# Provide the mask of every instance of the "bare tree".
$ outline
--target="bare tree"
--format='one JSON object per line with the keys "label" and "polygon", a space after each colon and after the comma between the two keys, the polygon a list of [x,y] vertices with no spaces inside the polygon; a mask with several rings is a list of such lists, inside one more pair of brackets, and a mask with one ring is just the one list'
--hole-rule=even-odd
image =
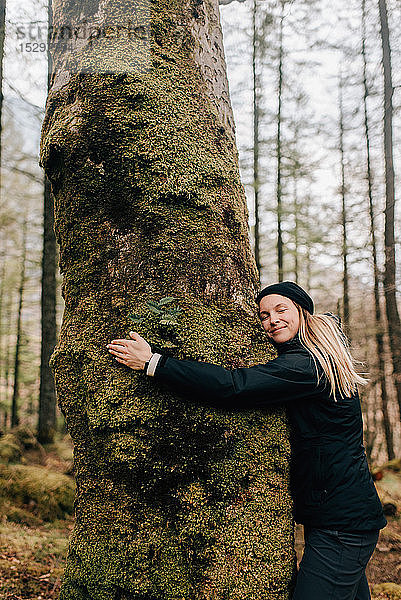
{"label": "bare tree", "polygon": [[5,30],[6,0],[0,0],[0,190],[2,181],[1,176],[1,168],[2,146],[2,118],[3,96],[3,62],[4,52]]}
{"label": "bare tree", "polygon": [[375,334],[377,354],[378,374],[378,382],[380,391],[382,411],[388,458],[391,460],[395,457],[394,452],[393,434],[388,409],[388,398],[386,384],[384,357],[384,352],[383,317],[381,313],[379,282],[380,276],[377,255],[376,226],[375,217],[375,208],[373,196],[373,178],[371,164],[370,133],[367,103],[367,98],[369,94],[367,79],[366,34],[366,0],[362,0],[362,42],[361,47],[363,62],[363,86],[364,130],[366,146],[366,176],[368,187],[368,201],[370,224],[371,244],[373,268],[374,288],[375,324]]}
{"label": "bare tree", "polygon": [[350,332],[349,321],[350,321],[349,298],[349,283],[348,260],[348,245],[347,222],[346,188],[345,179],[345,162],[344,139],[344,107],[343,100],[344,80],[342,70],[339,77],[339,146],[341,165],[341,185],[340,189],[342,206],[341,211],[342,237],[342,251],[343,273],[343,324],[344,328],[349,338]]}
{"label": "bare tree", "polygon": [[260,214],[259,191],[260,186],[259,173],[259,159],[260,147],[259,130],[260,108],[260,79],[258,75],[258,37],[257,30],[258,8],[258,0],[253,0],[252,19],[253,32],[252,39],[252,65],[253,87],[253,177],[254,199],[255,222],[254,235],[254,251],[256,266],[260,277],[261,266],[260,257]]}
{"label": "bare tree", "polygon": [[[41,349],[40,382],[38,425],[38,440],[42,443],[50,443],[54,441],[54,435],[56,431],[56,398],[53,374],[49,362],[56,343],[56,332],[57,328],[56,317],[56,241],[54,233],[54,206],[50,183],[45,175],[43,194],[43,242],[42,265],[41,296]],[[52,23],[52,9],[51,0],[49,0],[48,11],[49,30]],[[50,85],[51,61],[50,51],[48,54],[48,90]]]}
{"label": "bare tree", "polygon": [[282,227],[282,153],[281,149],[282,145],[282,106],[283,84],[284,41],[283,36],[285,0],[281,0],[281,11],[279,37],[279,52],[278,75],[278,98],[277,121],[277,135],[276,146],[277,168],[276,194],[277,202],[277,253],[278,275],[278,281],[283,281],[284,272],[283,263],[283,250]]}
{"label": "bare tree", "polygon": [[391,351],[392,355],[394,381],[397,392],[397,399],[401,416],[401,325],[396,296],[396,269],[394,227],[395,201],[395,187],[393,157],[393,146],[392,123],[393,110],[392,101],[393,91],[391,61],[391,53],[389,32],[386,0],[379,0],[379,7],[381,30],[383,75],[384,75],[384,118],[383,122],[384,134],[385,178],[386,196],[385,219],[385,259],[384,288],[386,303],[386,310]]}
{"label": "bare tree", "polygon": [[22,251],[20,269],[20,280],[18,292],[17,332],[16,339],[14,363],[12,406],[11,407],[11,426],[13,427],[19,425],[18,397],[19,393],[20,361],[22,327],[22,314],[23,300],[25,285],[26,258],[27,250],[27,219],[25,216],[22,227]]}

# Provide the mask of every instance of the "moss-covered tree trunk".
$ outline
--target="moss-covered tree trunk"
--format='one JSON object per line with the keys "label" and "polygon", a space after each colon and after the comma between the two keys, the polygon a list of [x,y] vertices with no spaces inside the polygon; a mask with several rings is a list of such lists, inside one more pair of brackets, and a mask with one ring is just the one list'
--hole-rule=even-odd
{"label": "moss-covered tree trunk", "polygon": [[[76,72],[72,72],[71,50],[54,41],[54,71],[42,136],[42,162],[53,187],[65,306],[61,335],[52,359],[59,402],[73,440],[77,486],[75,527],[71,537],[61,600],[289,599],[294,571],[293,527],[288,481],[290,451],[287,425],[282,408],[266,413],[213,410],[179,398],[152,379],[116,363],[105,349],[108,341],[136,329],[153,345],[182,357],[205,360],[231,367],[268,360],[267,340],[257,320],[253,298],[257,290],[257,275],[249,245],[245,194],[240,181],[217,0],[135,2],[106,0],[86,2],[84,15],[73,0],[61,0],[54,5],[54,36],[59,28],[85,18],[88,25],[131,24],[141,36],[141,50],[130,37],[127,25],[111,42],[107,35],[77,44]],[[160,322],[147,302],[174,296],[174,306],[180,310],[176,325]],[[133,313],[146,318],[134,327],[128,316]],[[84,62],[93,72],[79,72]]]}

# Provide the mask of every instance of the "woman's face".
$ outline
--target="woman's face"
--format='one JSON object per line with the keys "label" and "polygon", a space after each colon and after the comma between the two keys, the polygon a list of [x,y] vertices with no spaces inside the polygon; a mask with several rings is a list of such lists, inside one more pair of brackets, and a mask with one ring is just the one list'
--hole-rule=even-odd
{"label": "woman's face", "polygon": [[290,299],[278,294],[269,294],[261,299],[259,306],[259,315],[264,329],[272,340],[276,343],[283,343],[293,338],[298,332],[300,322],[298,309]]}

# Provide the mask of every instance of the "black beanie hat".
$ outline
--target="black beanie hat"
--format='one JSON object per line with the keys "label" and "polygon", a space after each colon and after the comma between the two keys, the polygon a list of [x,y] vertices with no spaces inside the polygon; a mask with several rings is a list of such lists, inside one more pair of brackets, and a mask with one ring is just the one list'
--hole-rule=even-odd
{"label": "black beanie hat", "polygon": [[298,284],[290,281],[285,281],[279,283],[273,284],[262,289],[255,299],[258,304],[263,297],[272,294],[279,294],[292,300],[312,314],[314,311],[314,304],[312,299],[306,291],[301,288]]}

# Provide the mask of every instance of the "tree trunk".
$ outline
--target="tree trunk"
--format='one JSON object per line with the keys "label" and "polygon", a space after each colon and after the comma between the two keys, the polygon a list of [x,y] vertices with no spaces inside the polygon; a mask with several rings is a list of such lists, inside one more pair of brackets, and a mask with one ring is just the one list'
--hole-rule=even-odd
{"label": "tree trunk", "polygon": [[[70,55],[56,46],[53,56],[55,73],[49,94],[42,138],[41,159],[54,191],[56,236],[59,242],[65,309],[59,341],[52,358],[59,404],[74,442],[74,461],[77,484],[76,521],[70,544],[60,600],[181,598],[289,599],[292,588],[295,562],[290,498],[288,484],[290,447],[284,412],[232,412],[209,409],[181,399],[158,383],[113,361],[105,346],[110,339],[127,335],[132,326],[128,315],[139,314],[135,328],[156,348],[169,348],[176,357],[206,360],[230,367],[264,361],[271,357],[253,302],[258,279],[249,244],[245,193],[240,181],[217,0],[186,3],[161,0],[148,5],[153,27],[139,29],[144,40],[150,32],[149,69],[142,69],[126,25],[112,46],[107,38],[99,36],[81,57],[89,63],[104,55],[109,73],[68,73]],[[98,24],[111,23],[115,4],[107,0],[86,5],[85,20]],[[176,324],[159,322],[148,302],[158,302],[172,296],[179,311]],[[82,18],[75,2],[68,0],[54,7],[54,26]],[[119,4],[118,22],[122,26],[138,17],[130,3]]]}
{"label": "tree trunk", "polygon": [[253,170],[254,202],[255,219],[254,240],[254,252],[256,265],[259,275],[259,282],[261,277],[260,246],[260,217],[259,194],[260,183],[259,180],[259,127],[260,105],[260,83],[257,71],[258,61],[258,47],[257,24],[258,7],[257,0],[254,0],[252,13],[253,33],[252,41],[253,43],[252,65],[253,81]]}
{"label": "tree trunk", "polygon": [[5,283],[6,268],[5,257],[5,253],[1,252],[1,264],[0,287],[0,408],[3,408],[6,413],[6,404],[5,399],[6,397],[5,386],[3,386],[3,371],[5,366],[4,362],[3,343],[3,335],[4,329],[3,325],[4,317],[5,309],[4,311]]}
{"label": "tree trunk", "polygon": [[341,190],[342,210],[341,214],[342,232],[342,250],[343,272],[343,323],[344,329],[349,339],[350,335],[350,330],[349,323],[350,319],[349,300],[349,285],[348,262],[348,248],[347,225],[346,189],[345,182],[344,138],[344,119],[343,92],[344,82],[341,72],[339,80],[339,114],[340,118],[339,123],[339,147],[341,159]]}
{"label": "tree trunk", "polygon": [[386,303],[386,309],[389,333],[390,345],[392,356],[394,381],[397,392],[397,399],[401,416],[401,325],[396,296],[396,273],[394,227],[395,201],[395,192],[393,156],[392,121],[392,103],[393,87],[392,83],[391,56],[388,24],[386,0],[379,0],[383,62],[384,84],[384,144],[385,166],[386,196],[385,219],[385,261],[384,288]]}
{"label": "tree trunk", "polygon": [[379,270],[377,256],[376,227],[375,218],[375,209],[373,197],[373,180],[371,166],[370,139],[370,135],[367,105],[367,98],[369,94],[367,82],[366,39],[366,1],[362,0],[362,46],[363,68],[364,102],[364,128],[366,147],[368,195],[370,223],[371,243],[373,266],[374,288],[375,324],[375,333],[377,353],[378,373],[378,380],[380,392],[383,417],[383,423],[386,441],[388,457],[391,461],[395,456],[394,451],[393,434],[388,409],[388,398],[386,384],[384,357],[383,321],[380,304],[379,277]]}
{"label": "tree trunk", "polygon": [[294,210],[294,273],[294,278],[297,285],[299,281],[299,210],[300,210],[298,194],[297,174],[295,171],[293,181],[293,188]]}
{"label": "tree trunk", "polygon": [[5,338],[5,342],[4,363],[5,361],[4,372],[5,389],[4,398],[4,404],[5,408],[4,413],[4,428],[8,426],[10,402],[10,364],[11,360],[10,353],[10,332],[12,328],[12,317],[13,297],[12,288],[7,290],[7,302],[5,306],[5,311],[4,321],[6,325]]}
{"label": "tree trunk", "polygon": [[3,63],[4,53],[5,31],[6,0],[0,0],[0,190],[2,185],[1,168],[2,146],[2,118],[3,96]]}
{"label": "tree trunk", "polygon": [[[38,442],[43,443],[53,443],[56,430],[56,399],[54,379],[49,362],[56,343],[56,331],[57,327],[56,318],[56,241],[54,233],[54,206],[50,183],[45,175],[43,194],[43,240],[41,298],[41,350],[40,383],[38,425]],[[52,24],[52,4],[49,0],[48,14],[49,30]],[[51,56],[48,51],[48,90],[50,86]]]}
{"label": "tree trunk", "polygon": [[283,281],[284,274],[283,263],[283,251],[282,228],[282,158],[281,147],[282,103],[283,81],[283,54],[284,56],[283,41],[284,9],[285,4],[284,0],[282,0],[281,5],[280,30],[279,35],[279,63],[278,72],[279,76],[278,83],[278,101],[277,124],[277,139],[276,143],[277,161],[277,182],[276,186],[277,208],[277,249],[278,271],[278,282]]}
{"label": "tree trunk", "polygon": [[[300,122],[296,117],[293,127],[293,139],[292,174],[293,192],[293,211],[294,223],[293,227],[294,249],[294,279],[297,284],[299,283],[299,272],[300,262],[299,258],[300,246],[300,219],[301,203],[299,198],[298,185],[298,179],[300,176],[301,163],[300,165],[298,146],[300,137]],[[302,113],[302,97],[297,94],[296,101],[296,112],[299,117]]]}
{"label": "tree trunk", "polygon": [[54,208],[49,179],[45,176],[44,186],[43,239],[42,272],[41,317],[41,353],[38,434],[38,442],[43,443],[53,443],[56,430],[56,400],[54,378],[49,362],[56,343],[56,242],[53,229],[54,223]]}
{"label": "tree trunk", "polygon": [[19,380],[20,358],[22,325],[22,313],[23,299],[25,284],[26,254],[27,218],[24,218],[22,233],[22,253],[21,262],[20,283],[18,291],[18,301],[17,324],[17,332],[14,363],[14,378],[11,413],[11,427],[16,427],[19,423],[18,404]]}

